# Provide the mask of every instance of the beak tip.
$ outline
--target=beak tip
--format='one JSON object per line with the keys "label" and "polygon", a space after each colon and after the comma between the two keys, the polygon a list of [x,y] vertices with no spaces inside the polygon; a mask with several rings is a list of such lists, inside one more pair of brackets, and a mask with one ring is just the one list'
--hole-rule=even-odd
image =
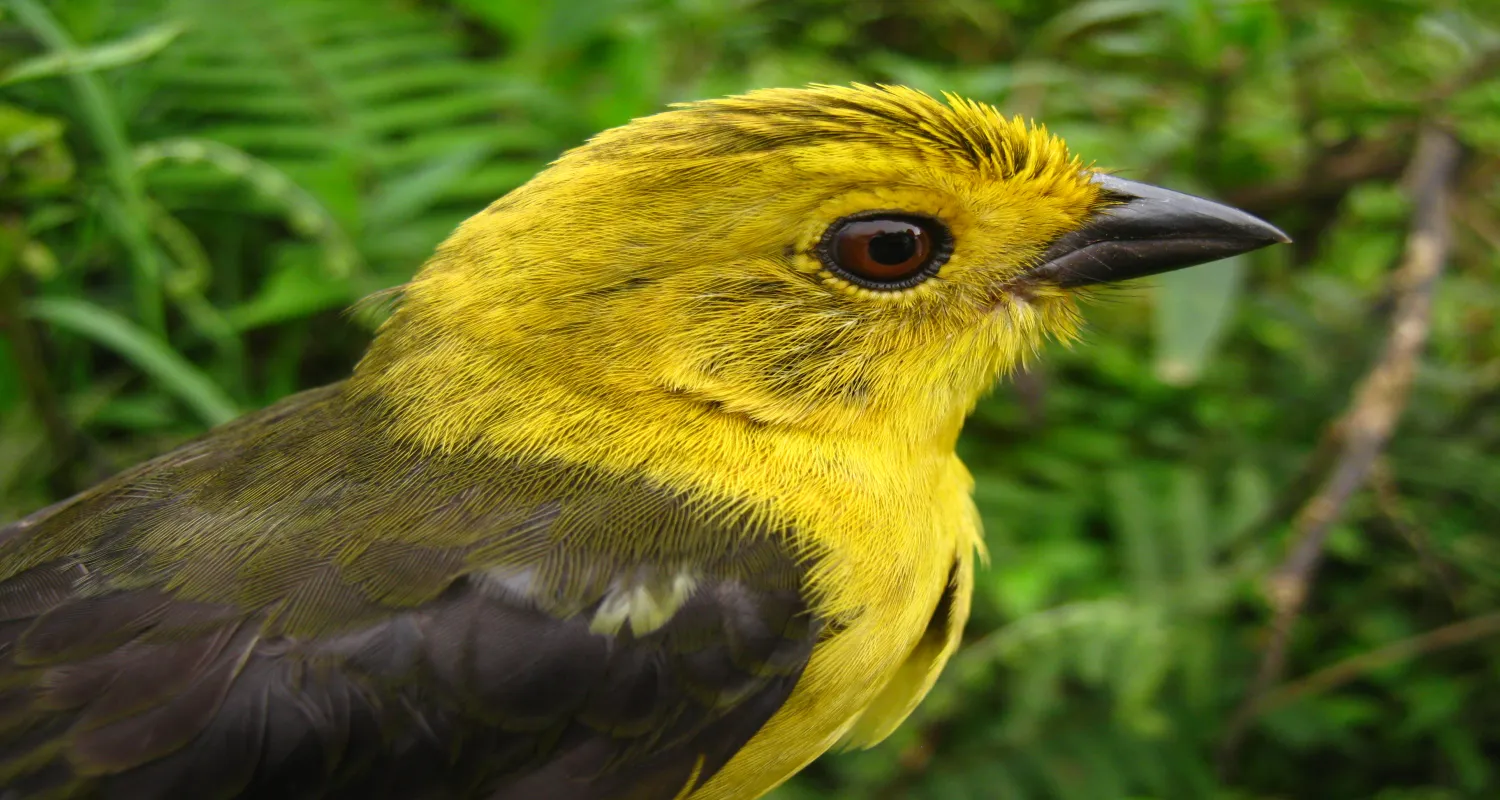
{"label": "beak tip", "polygon": [[1239,209],[1193,198],[1194,202],[1202,202],[1202,207],[1211,211],[1210,215],[1229,224],[1228,238],[1235,238],[1236,233],[1242,238],[1245,246],[1243,253],[1278,244],[1288,244],[1293,242],[1292,238],[1278,227],[1259,217]]}

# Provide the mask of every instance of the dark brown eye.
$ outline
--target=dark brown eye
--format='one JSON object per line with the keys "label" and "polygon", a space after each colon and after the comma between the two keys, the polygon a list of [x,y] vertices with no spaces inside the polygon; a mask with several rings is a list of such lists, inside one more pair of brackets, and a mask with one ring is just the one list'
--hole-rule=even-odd
{"label": "dark brown eye", "polygon": [[874,212],[846,218],[832,225],[825,234],[819,249],[820,258],[831,271],[857,285],[875,289],[898,289],[911,287],[934,274],[946,259],[951,249],[951,242],[946,228],[936,221],[928,218],[882,212]]}

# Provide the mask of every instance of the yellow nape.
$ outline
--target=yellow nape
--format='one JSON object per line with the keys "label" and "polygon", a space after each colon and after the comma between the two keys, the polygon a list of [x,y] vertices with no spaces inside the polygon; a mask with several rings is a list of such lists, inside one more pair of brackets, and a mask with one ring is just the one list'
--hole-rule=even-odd
{"label": "yellow nape", "polygon": [[[995,379],[1030,356],[1047,337],[1073,337],[1079,317],[1070,291],[1017,280],[1058,236],[1077,228],[1105,203],[1085,166],[1045,129],[960,98],[942,101],[902,87],[818,87],[687,104],[598,135],[458,228],[409,286],[349,385],[356,395],[378,396],[390,409],[391,431],[433,449],[483,448],[511,456],[537,456],[650,478],[712,501],[731,498],[772,507],[792,522],[802,552],[821,554],[808,579],[817,615],[847,627],[817,650],[787,704],[728,765],[692,796],[696,800],[757,797],[851,732],[860,744],[874,743],[908,715],[951,653],[968,612],[972,556],[979,537],[968,475],[952,451],[964,418]],[[829,265],[831,231],[864,218],[919,226],[945,259],[912,285],[874,285]],[[627,589],[593,621],[602,630],[658,625],[692,587],[687,583],[654,591]],[[933,612],[946,595],[946,620],[936,625]]]}

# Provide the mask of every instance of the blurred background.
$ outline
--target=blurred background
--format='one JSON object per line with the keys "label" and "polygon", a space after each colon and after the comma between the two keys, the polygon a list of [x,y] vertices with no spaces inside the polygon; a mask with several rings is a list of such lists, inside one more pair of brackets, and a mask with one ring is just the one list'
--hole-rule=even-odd
{"label": "blurred background", "polygon": [[[452,227],[594,132],[683,100],[810,82],[886,81],[963,94],[1046,122],[1084,157],[1128,176],[1228,200],[1281,224],[1298,243],[1147,283],[1095,305],[1083,343],[1051,347],[1036,369],[999,388],[970,422],[961,448],[974,473],[993,564],[981,572],[966,644],[930,699],[893,739],[872,752],[828,755],[774,797],[807,798],[1377,798],[1393,800],[1500,797],[1500,280],[1500,5],[1487,0],[927,0],[0,0],[0,520],[6,522],[251,408],[346,375],[368,340],[374,319],[345,311],[363,295],[404,282]],[[1430,335],[1407,391],[1357,391],[1370,370],[1403,368],[1385,344],[1394,318],[1431,303]],[[1432,214],[1406,179],[1423,129],[1446,130],[1464,145],[1462,165],[1414,181],[1452,199]],[[1410,225],[1449,226],[1447,270],[1428,293],[1402,255]],[[1352,497],[1321,523],[1300,510],[1333,470],[1352,470]],[[1385,447],[1338,423],[1354,407],[1401,421]],[[1318,554],[1317,570],[1289,553]]]}

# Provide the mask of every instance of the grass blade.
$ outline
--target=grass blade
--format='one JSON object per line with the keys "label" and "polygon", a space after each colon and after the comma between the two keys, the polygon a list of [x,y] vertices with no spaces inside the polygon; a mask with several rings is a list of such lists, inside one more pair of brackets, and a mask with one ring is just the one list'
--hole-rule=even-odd
{"label": "grass blade", "polygon": [[170,22],[151,27],[133,36],[84,49],[54,50],[43,55],[23,61],[0,73],[0,86],[49,77],[105,70],[134,63],[150,57],[170,44],[184,29],[180,23]]}
{"label": "grass blade", "polygon": [[84,337],[119,354],[155,380],[167,391],[185,404],[208,425],[216,425],[234,418],[240,413],[232,399],[201,371],[162,341],[120,315],[87,301],[65,298],[43,298],[30,301],[25,307],[28,316]]}

